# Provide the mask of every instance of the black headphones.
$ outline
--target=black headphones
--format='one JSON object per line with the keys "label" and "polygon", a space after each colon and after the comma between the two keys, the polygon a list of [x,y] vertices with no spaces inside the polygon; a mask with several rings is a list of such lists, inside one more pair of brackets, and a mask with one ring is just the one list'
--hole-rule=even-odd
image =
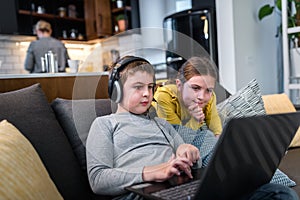
{"label": "black headphones", "polygon": [[122,84],[119,79],[120,79],[120,72],[124,70],[128,64],[129,64],[136,61],[142,61],[147,63],[151,65],[148,61],[142,58],[133,56],[128,56],[121,58],[114,66],[110,75],[108,85],[108,93],[111,100],[117,103],[118,103],[121,101],[123,94],[122,88],[123,90],[123,88]]}

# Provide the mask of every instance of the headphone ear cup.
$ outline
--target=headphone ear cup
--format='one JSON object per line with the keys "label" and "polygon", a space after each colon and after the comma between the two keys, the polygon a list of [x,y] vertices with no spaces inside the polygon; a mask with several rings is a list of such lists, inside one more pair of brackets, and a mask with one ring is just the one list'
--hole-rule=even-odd
{"label": "headphone ear cup", "polygon": [[122,88],[122,84],[121,86],[120,81],[114,81],[111,93],[111,97],[110,97],[112,101],[116,102],[114,103],[119,103],[122,99],[123,93]]}

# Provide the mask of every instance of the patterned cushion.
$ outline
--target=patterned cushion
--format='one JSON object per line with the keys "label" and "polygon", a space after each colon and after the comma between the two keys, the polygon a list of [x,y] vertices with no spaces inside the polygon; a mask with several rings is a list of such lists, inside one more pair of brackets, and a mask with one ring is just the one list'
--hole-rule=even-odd
{"label": "patterned cushion", "polygon": [[192,144],[198,148],[200,152],[202,161],[202,166],[205,167],[207,166],[211,156],[213,152],[213,147],[214,149],[216,142],[217,144],[217,139],[214,134],[213,132],[206,128],[206,126],[202,127],[198,130],[194,130],[184,126],[178,125],[172,125],[175,129],[181,136],[185,142],[186,143]]}
{"label": "patterned cushion", "polygon": [[2,120],[0,124],[0,196],[1,199],[25,199],[38,200],[42,199],[47,200],[56,200],[63,199],[50,177],[39,156],[31,144],[19,131],[19,130],[6,120]]}
{"label": "patterned cushion", "polygon": [[242,88],[236,93],[217,105],[217,109],[222,122],[223,128],[229,120],[234,117],[240,117],[251,116],[262,115],[266,114],[259,86],[256,80],[254,78],[253,80],[249,82],[246,86]]}

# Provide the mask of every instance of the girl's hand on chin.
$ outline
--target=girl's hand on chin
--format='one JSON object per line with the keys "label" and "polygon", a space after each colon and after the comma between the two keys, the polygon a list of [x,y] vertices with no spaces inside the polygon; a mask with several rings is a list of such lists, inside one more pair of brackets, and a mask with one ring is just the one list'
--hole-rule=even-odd
{"label": "girl's hand on chin", "polygon": [[189,110],[190,115],[194,117],[196,121],[200,123],[204,121],[205,117],[205,116],[201,107],[200,108],[197,104],[193,104],[188,107],[188,112]]}

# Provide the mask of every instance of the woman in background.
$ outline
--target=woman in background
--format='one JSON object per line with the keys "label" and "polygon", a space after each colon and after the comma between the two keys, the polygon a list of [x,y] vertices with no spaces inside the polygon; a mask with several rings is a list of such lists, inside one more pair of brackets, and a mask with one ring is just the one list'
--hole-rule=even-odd
{"label": "woman in background", "polygon": [[65,70],[69,56],[66,48],[62,42],[52,37],[51,38],[52,31],[51,24],[43,20],[41,20],[37,22],[36,27],[36,32],[38,39],[38,40],[31,42],[28,48],[24,66],[26,70],[30,72],[31,73],[38,73],[47,72],[42,68],[41,57],[44,57],[46,53],[50,50],[57,55],[58,67],[58,72],[65,72]]}

